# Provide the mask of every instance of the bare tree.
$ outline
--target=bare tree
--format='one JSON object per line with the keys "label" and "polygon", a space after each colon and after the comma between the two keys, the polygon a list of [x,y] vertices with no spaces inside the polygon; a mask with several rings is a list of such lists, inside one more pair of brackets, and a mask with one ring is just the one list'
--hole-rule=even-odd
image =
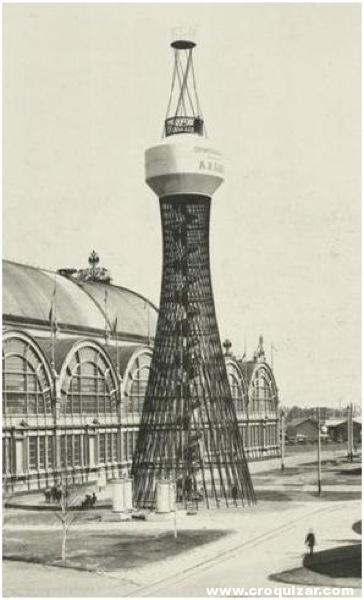
{"label": "bare tree", "polygon": [[75,509],[80,499],[75,487],[72,486],[69,478],[66,474],[62,474],[61,477],[60,482],[57,487],[59,496],[60,511],[55,513],[57,517],[60,521],[62,526],[62,540],[61,553],[62,563],[65,564],[67,556],[67,538],[70,527],[80,515],[80,512]]}

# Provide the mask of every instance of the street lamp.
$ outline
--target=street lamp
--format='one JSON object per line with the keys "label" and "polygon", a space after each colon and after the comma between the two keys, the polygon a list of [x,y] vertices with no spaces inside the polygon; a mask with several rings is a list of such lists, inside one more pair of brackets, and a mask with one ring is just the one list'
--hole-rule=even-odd
{"label": "street lamp", "polygon": [[347,454],[348,462],[353,462],[353,406],[351,403],[347,408]]}
{"label": "street lamp", "polygon": [[262,452],[265,456],[266,455],[268,451],[267,436],[267,429],[268,417],[269,416],[265,415],[262,422],[263,426],[263,447]]}
{"label": "street lamp", "polygon": [[318,495],[321,496],[321,428],[320,413],[320,409],[319,406],[317,410],[318,414],[318,444],[317,448],[318,454]]}
{"label": "street lamp", "polygon": [[280,428],[281,436],[280,434],[281,450],[281,471],[283,472],[285,469],[285,413],[283,409],[281,409],[280,416]]}

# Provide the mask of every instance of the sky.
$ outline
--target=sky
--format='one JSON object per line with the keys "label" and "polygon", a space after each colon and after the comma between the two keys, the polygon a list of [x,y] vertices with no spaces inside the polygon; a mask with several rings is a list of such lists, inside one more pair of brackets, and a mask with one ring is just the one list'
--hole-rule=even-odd
{"label": "sky", "polygon": [[195,29],[194,61],[199,95],[211,143],[225,155],[227,179],[214,196],[211,220],[211,267],[220,338],[231,338],[233,352],[240,358],[245,346],[251,356],[262,333],[268,361],[274,344],[274,368],[282,405],[339,407],[360,400],[361,370],[360,222],[360,4],[6,4],[3,9],[3,133],[3,257],[45,268],[85,267],[90,250],[97,249],[101,265],[110,269],[114,283],[132,288],[159,304],[162,252],[158,200],[144,182],[144,149],[159,142],[170,90],[173,56],[170,46],[176,26]]}

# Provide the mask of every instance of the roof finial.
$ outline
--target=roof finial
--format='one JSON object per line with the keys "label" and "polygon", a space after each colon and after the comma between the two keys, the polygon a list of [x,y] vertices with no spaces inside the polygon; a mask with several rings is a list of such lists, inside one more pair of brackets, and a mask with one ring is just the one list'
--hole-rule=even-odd
{"label": "roof finial", "polygon": [[222,344],[225,350],[225,356],[229,356],[231,355],[231,351],[232,343],[229,339],[225,339],[225,340]]}
{"label": "roof finial", "polygon": [[254,359],[255,361],[264,362],[265,360],[265,353],[263,345],[264,340],[262,335],[259,336],[258,346],[254,354]]}
{"label": "roof finial", "polygon": [[95,270],[96,265],[99,263],[99,257],[96,251],[94,250],[93,249],[89,256],[88,261],[92,269]]}
{"label": "roof finial", "polygon": [[89,256],[88,261],[90,267],[85,269],[79,269],[73,278],[83,281],[91,281],[100,282],[108,284],[111,283],[112,279],[108,269],[99,266],[100,259],[98,253],[94,250],[92,250]]}

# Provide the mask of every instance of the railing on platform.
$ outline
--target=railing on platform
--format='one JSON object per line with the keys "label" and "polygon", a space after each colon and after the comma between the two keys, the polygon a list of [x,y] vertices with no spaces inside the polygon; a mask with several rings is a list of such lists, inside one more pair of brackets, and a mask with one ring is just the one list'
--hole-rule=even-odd
{"label": "railing on platform", "polygon": [[167,136],[184,133],[194,133],[199,135],[203,135],[204,128],[204,124],[203,119],[198,117],[182,116],[176,116],[165,119],[165,135]]}

